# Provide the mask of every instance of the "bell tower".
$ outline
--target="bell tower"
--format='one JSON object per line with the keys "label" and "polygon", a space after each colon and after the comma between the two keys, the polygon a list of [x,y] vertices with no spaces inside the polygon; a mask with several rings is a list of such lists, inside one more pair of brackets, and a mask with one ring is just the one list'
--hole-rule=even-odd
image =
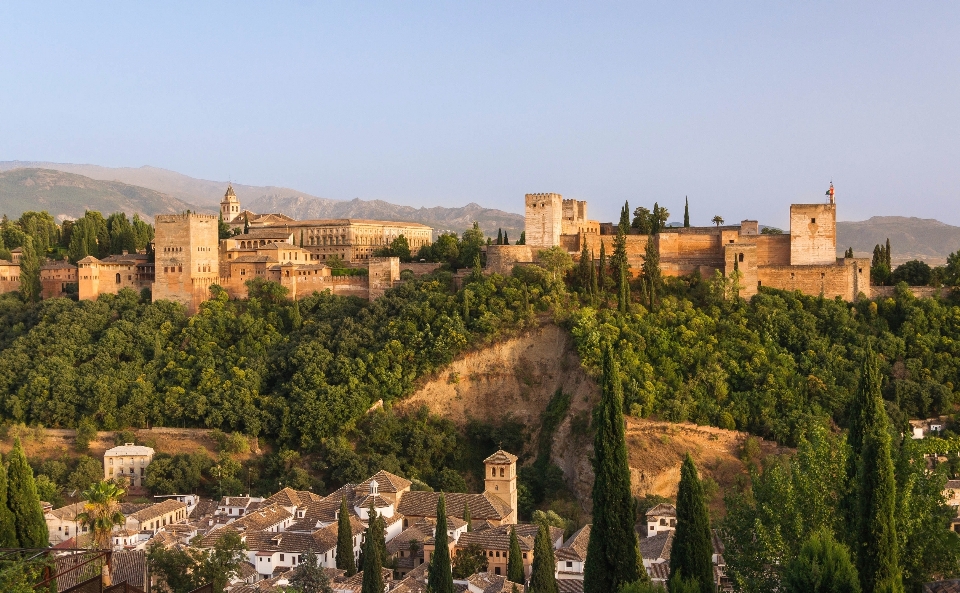
{"label": "bell tower", "polygon": [[496,453],[484,460],[485,470],[485,494],[499,499],[512,509],[512,520],[505,521],[505,523],[516,523],[518,502],[516,464],[518,457],[499,449]]}
{"label": "bell tower", "polygon": [[228,184],[228,188],[220,204],[220,213],[225,223],[230,223],[239,216],[240,210],[240,203],[231,184]]}

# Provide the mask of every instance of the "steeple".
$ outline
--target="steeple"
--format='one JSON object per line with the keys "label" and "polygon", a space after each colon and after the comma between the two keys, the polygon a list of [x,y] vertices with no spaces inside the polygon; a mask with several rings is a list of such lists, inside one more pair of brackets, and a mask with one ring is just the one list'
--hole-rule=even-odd
{"label": "steeple", "polygon": [[225,223],[229,223],[239,216],[240,212],[240,203],[231,184],[229,184],[222,201],[220,202],[221,210],[220,208],[221,215]]}

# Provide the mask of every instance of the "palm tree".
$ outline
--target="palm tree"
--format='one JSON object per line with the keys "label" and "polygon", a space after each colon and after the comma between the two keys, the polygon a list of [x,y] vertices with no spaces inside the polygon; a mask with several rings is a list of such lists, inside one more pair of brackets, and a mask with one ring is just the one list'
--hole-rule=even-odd
{"label": "palm tree", "polygon": [[718,227],[724,223],[724,220],[721,216],[717,215],[712,218],[712,223],[713,221],[716,225]]}
{"label": "palm tree", "polygon": [[77,519],[82,526],[90,529],[94,545],[99,549],[110,549],[110,537],[114,527],[124,522],[125,518],[120,509],[119,500],[125,495],[125,490],[112,482],[101,481],[90,486],[82,495],[86,500],[83,512],[77,515]]}

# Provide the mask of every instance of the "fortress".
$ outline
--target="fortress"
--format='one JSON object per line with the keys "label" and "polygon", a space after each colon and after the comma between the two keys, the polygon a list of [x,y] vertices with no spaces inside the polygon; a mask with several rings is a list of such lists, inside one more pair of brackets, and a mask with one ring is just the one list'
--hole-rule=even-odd
{"label": "fortress", "polygon": [[[860,293],[870,297],[870,259],[836,257],[836,206],[833,194],[829,192],[829,202],[821,204],[793,204],[790,208],[790,229],[788,234],[762,234],[757,221],[745,220],[737,226],[691,227],[667,227],[651,237],[659,250],[661,271],[666,276],[681,276],[698,272],[707,279],[718,270],[729,278],[736,269],[740,274],[740,296],[753,296],[763,286],[854,301]],[[506,273],[515,263],[534,262],[538,251],[560,246],[578,260],[585,245],[596,262],[602,244],[608,257],[612,254],[617,225],[587,219],[587,202],[565,199],[555,192],[525,195],[525,245],[489,246],[487,253],[487,267],[492,271]],[[649,236],[629,233],[625,238],[631,275],[637,276],[643,263]]]}
{"label": "fortress", "polygon": [[[433,230],[422,224],[350,219],[298,221],[282,214],[258,214],[242,209],[231,185],[221,203],[221,218],[236,234],[221,240],[219,236],[219,221],[216,215],[189,213],[156,216],[152,258],[146,253],[122,254],[99,258],[87,256],[74,265],[61,261],[45,263],[41,269],[42,298],[62,297],[75,284],[80,300],[93,300],[102,294],[115,294],[125,288],[136,290],[150,289],[154,300],[169,300],[183,304],[192,315],[210,295],[211,285],[219,285],[233,298],[247,297],[247,281],[257,278],[280,283],[292,299],[326,289],[336,294],[375,298],[399,281],[400,263],[397,257],[375,257],[373,253],[403,234],[413,252],[431,243]],[[12,252],[12,262],[0,262],[0,293],[19,289],[19,248]],[[328,263],[355,270],[351,275],[336,275]]]}

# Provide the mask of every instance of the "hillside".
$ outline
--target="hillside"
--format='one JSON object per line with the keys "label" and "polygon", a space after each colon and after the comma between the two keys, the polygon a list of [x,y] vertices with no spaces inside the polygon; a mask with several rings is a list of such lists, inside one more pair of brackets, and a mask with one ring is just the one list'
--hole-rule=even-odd
{"label": "hillside", "polygon": [[153,190],[113,181],[100,181],[79,175],[46,169],[20,168],[0,172],[0,212],[14,218],[29,210],[46,210],[59,220],[82,217],[85,210],[97,210],[104,213],[122,211],[130,215],[137,214],[151,219],[154,214],[174,213],[197,208],[189,203]]}
{"label": "hillside", "polygon": [[960,227],[949,225],[933,219],[922,219],[914,217],[876,216],[865,221],[837,223],[837,247],[839,253],[852,246],[858,256],[871,256],[874,246],[890,239],[894,264],[914,259],[923,260],[933,265],[942,264],[950,253],[960,250]]}
{"label": "hillside", "polygon": [[[570,409],[553,436],[552,459],[563,471],[566,482],[585,508],[589,508],[593,476],[591,464],[592,442],[585,429],[599,394],[595,381],[583,370],[568,333],[554,324],[546,324],[527,334],[488,346],[460,357],[448,366],[442,375],[427,382],[411,396],[396,405],[401,409],[415,409],[423,405],[463,427],[471,418],[488,422],[509,419],[528,427],[532,433],[526,454],[532,456],[541,423],[541,416],[558,388],[572,394]],[[711,506],[714,513],[723,513],[723,493],[737,486],[737,478],[747,471],[740,457],[740,448],[747,437],[746,433],[690,424],[675,424],[631,417],[627,419],[627,438],[633,487],[635,496],[654,495],[675,498],[683,456],[689,451],[704,474],[718,486],[712,491]],[[774,443],[761,441],[761,449],[767,454],[783,451]]]}
{"label": "hillside", "polygon": [[476,203],[471,203],[463,207],[449,208],[444,207],[418,208],[397,205],[379,200],[362,200],[338,201],[299,197],[263,196],[251,204],[251,209],[258,212],[280,212],[299,219],[324,218],[363,218],[414,222],[429,225],[439,232],[452,231],[459,234],[477,221],[487,236],[496,236],[499,228],[506,230],[511,241],[517,241],[524,226],[524,216],[495,209],[484,208]]}

